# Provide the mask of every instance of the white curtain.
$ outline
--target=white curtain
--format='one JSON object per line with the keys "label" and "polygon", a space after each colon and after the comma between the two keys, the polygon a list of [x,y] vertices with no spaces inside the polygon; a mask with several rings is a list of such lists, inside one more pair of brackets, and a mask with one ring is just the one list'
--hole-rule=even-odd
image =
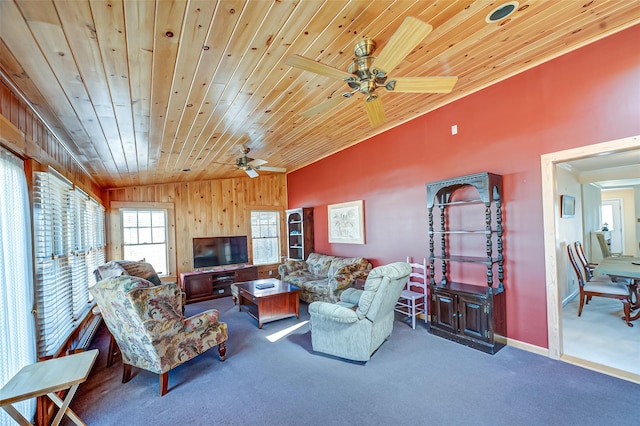
{"label": "white curtain", "polygon": [[[0,388],[24,366],[36,362],[36,348],[35,323],[32,311],[34,303],[34,293],[32,267],[31,232],[30,211],[27,186],[23,162],[13,155],[0,147],[0,362]],[[32,419],[35,413],[35,398],[13,405],[28,419]],[[0,410],[0,426],[16,424],[4,410]]]}

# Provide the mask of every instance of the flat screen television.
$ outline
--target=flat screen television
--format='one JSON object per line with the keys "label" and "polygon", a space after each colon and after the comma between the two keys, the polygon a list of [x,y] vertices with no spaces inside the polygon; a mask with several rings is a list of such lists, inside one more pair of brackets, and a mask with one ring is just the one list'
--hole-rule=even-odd
{"label": "flat screen television", "polygon": [[226,237],[217,237],[193,238],[193,250],[194,268],[202,268],[247,263],[248,261],[248,253],[247,236],[228,236]]}

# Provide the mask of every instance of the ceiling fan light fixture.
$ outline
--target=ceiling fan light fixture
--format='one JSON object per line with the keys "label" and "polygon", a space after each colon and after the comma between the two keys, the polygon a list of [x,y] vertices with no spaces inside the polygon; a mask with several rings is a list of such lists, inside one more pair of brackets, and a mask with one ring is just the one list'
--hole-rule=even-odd
{"label": "ceiling fan light fixture", "polygon": [[356,76],[360,80],[367,79],[371,79],[373,76],[371,72],[371,65],[374,59],[373,57],[370,56],[366,57],[355,58],[353,62],[348,65],[347,72],[348,72]]}
{"label": "ceiling fan light fixture", "polygon": [[374,92],[383,86],[386,90],[401,93],[450,93],[458,77],[437,76],[421,77],[399,77],[387,82],[389,71],[393,71],[425,38],[433,30],[432,26],[412,16],[407,16],[393,34],[382,50],[374,57],[376,43],[371,39],[363,38],[358,41],[353,49],[355,57],[348,66],[346,71],[324,64],[314,59],[298,55],[294,55],[286,60],[287,65],[324,76],[344,81],[353,91],[349,93],[342,93],[342,96],[331,96],[324,102],[301,113],[301,116],[308,118],[325,112],[336,106],[343,100],[351,97],[358,92],[363,94],[365,99],[365,110],[369,119],[371,126],[375,127],[384,123],[385,118],[381,99]]}
{"label": "ceiling fan light fixture", "polygon": [[354,47],[354,53],[357,58],[361,58],[368,57],[372,55],[376,48],[376,44],[373,40],[368,38],[364,38],[357,43]]}
{"label": "ceiling fan light fixture", "polygon": [[374,81],[362,81],[359,87],[359,91],[364,94],[371,95],[372,95],[375,89],[376,89],[376,85]]}
{"label": "ceiling fan light fixture", "polygon": [[519,5],[519,1],[510,1],[499,6],[495,8],[486,16],[485,21],[490,24],[500,21],[506,18],[512,14],[516,11]]}

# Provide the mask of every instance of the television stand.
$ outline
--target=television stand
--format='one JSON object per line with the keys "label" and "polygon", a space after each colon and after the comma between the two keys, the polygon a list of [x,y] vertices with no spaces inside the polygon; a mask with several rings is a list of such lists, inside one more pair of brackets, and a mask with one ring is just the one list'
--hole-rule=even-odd
{"label": "television stand", "polygon": [[258,266],[250,265],[239,266],[235,265],[227,268],[218,268],[215,270],[186,272],[180,274],[180,279],[182,291],[186,294],[186,304],[223,297],[231,296],[231,292],[230,285],[234,283],[254,280],[258,279]]}

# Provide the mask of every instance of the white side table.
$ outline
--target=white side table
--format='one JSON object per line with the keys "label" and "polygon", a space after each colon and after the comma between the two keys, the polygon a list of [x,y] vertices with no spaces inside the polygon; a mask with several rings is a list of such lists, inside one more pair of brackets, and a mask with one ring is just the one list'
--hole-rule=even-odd
{"label": "white side table", "polygon": [[[51,425],[58,426],[65,413],[77,426],[86,424],[68,407],[79,385],[86,380],[98,354],[98,349],[92,350],[36,363],[23,367],[0,391],[0,405],[19,425],[31,426],[31,424],[12,404],[23,400],[46,395],[58,406],[59,410]],[[69,389],[64,400],[60,399],[54,392]]]}

